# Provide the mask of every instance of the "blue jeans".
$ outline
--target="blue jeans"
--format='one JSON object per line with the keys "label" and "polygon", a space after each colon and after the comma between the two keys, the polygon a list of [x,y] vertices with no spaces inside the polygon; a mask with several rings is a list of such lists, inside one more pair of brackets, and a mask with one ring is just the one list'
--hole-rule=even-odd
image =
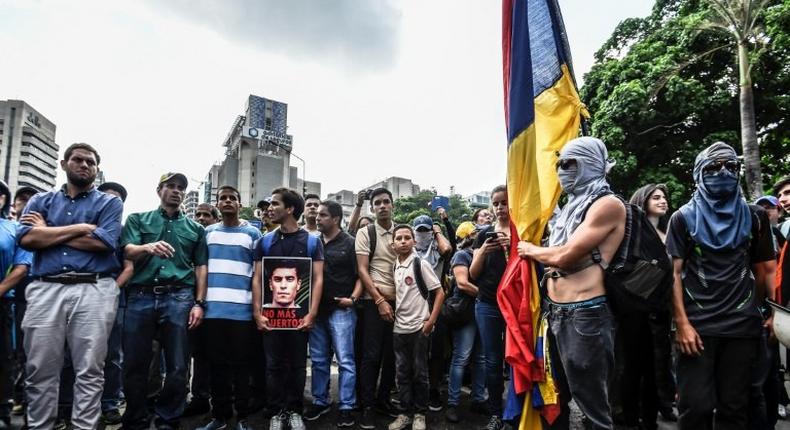
{"label": "blue jeans", "polygon": [[161,344],[166,368],[164,384],[154,409],[157,423],[177,427],[184,408],[187,395],[187,376],[188,346],[187,327],[189,313],[194,303],[193,289],[188,287],[162,294],[156,294],[143,291],[139,288],[131,287],[128,296],[123,329],[123,345],[124,357],[123,382],[127,403],[127,407],[123,417],[123,427],[127,429],[148,428],[148,419],[146,405],[146,398],[149,367],[152,357],[152,342],[156,337]]}
{"label": "blue jeans", "polygon": [[486,386],[488,390],[488,405],[490,414],[502,417],[504,384],[503,371],[504,357],[504,334],[505,324],[501,313],[497,305],[478,300],[475,307],[475,318],[482,342],[485,359]]}
{"label": "blue jeans", "polygon": [[123,324],[125,309],[119,306],[117,311],[115,321],[108,342],[108,348],[104,366],[104,386],[101,401],[101,408],[103,413],[111,411],[118,411],[120,402],[123,396],[122,389],[122,371],[123,359],[121,342],[122,338]]}
{"label": "blue jeans", "polygon": [[332,351],[336,353],[339,366],[339,410],[350,410],[354,408],[356,403],[356,394],[355,390],[356,374],[354,343],[357,316],[354,308],[340,308],[333,311],[328,315],[317,318],[314,326],[310,332],[309,342],[312,370],[311,389],[315,405],[325,406],[331,403],[329,391]]}
{"label": "blue jeans", "polygon": [[464,326],[452,331],[453,346],[449,377],[447,406],[459,406],[462,382],[465,368],[472,357],[474,361],[472,371],[472,400],[481,403],[485,401],[485,386],[486,382],[485,361],[478,329],[475,321],[471,320]]}

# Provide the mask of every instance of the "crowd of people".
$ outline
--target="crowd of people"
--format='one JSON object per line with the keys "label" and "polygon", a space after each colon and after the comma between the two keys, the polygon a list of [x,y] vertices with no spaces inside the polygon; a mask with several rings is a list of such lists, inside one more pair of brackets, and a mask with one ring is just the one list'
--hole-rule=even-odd
{"label": "crowd of people", "polygon": [[[94,187],[101,156],[90,144],[73,144],[60,162],[68,183],[48,193],[22,186],[14,192],[0,182],[0,337],[0,429],[11,428],[11,414],[23,415],[26,429],[92,429],[103,424],[122,424],[124,429],[178,429],[184,417],[207,414],[200,430],[248,429],[251,414],[266,413],[270,430],[301,430],[336,407],[336,426],[376,429],[376,415],[390,416],[389,430],[426,429],[426,413],[440,411],[451,426],[471,413],[486,416],[485,430],[505,428],[504,401],[508,372],[505,360],[505,320],[497,298],[511,249],[511,223],[506,186],[491,190],[491,205],[455,226],[444,207],[400,225],[393,220],[393,194],[385,188],[360,191],[351,218],[345,221],[341,204],[281,187],[257,205],[261,224],[240,218],[243,201],[236,187],[225,185],[216,190],[216,204],[200,203],[192,220],[182,206],[189,180],[182,173],[164,173],[157,182],[158,208],[121,218],[128,190],[113,181]],[[518,256],[540,263],[542,315],[546,322],[547,362],[558,389],[559,415],[544,418],[544,428],[569,429],[571,399],[578,406],[589,429],[656,429],[659,415],[685,429],[773,429],[788,402],[778,344],[773,334],[770,300],[783,304],[790,295],[790,282],[782,278],[790,222],[780,223],[781,214],[790,210],[790,175],[777,182],[771,194],[748,204],[740,187],[741,165],[733,147],[717,142],[699,153],[693,165],[694,195],[672,214],[669,189],[663,184],[644,184],[626,203],[610,187],[605,176],[613,166],[602,141],[585,136],[569,142],[558,155],[557,174],[566,198],[553,217],[541,243],[517,242]],[[640,208],[672,262],[667,274],[673,281],[661,307],[642,313],[610,301],[607,271],[629,234],[630,206]],[[330,389],[333,361],[337,367],[337,400]],[[461,408],[462,386],[470,386],[469,407]],[[309,361],[311,399],[304,400]],[[373,216],[360,216],[366,201]]]}

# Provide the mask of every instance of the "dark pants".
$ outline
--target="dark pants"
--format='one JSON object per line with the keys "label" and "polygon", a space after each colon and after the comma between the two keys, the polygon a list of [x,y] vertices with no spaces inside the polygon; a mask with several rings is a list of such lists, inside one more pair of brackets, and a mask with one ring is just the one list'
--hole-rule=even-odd
{"label": "dark pants", "polygon": [[505,324],[501,313],[497,305],[477,300],[475,308],[475,319],[480,334],[485,363],[486,385],[488,392],[488,408],[491,415],[502,416],[503,406],[502,400],[504,389],[503,367],[504,359],[504,334]]}
{"label": "dark pants", "polygon": [[674,366],[673,361],[672,320],[671,314],[668,310],[661,312],[653,312],[649,314],[649,324],[652,335],[653,347],[653,361],[657,394],[658,408],[661,410],[671,410],[675,401],[676,391],[675,377],[673,373]]}
{"label": "dark pants", "polygon": [[14,304],[15,328],[16,339],[15,346],[15,361],[16,365],[13,397],[16,404],[26,404],[26,400],[24,395],[26,372],[25,374],[26,360],[26,356],[23,344],[24,334],[21,328],[22,322],[24,318],[26,307],[26,303],[23,296],[20,298],[19,294],[24,295],[24,290],[17,289],[17,299]]}
{"label": "dark pants", "polygon": [[618,325],[617,340],[623,347],[617,349],[621,355],[618,359],[622,362],[622,373],[619,384],[624,425],[631,426],[639,426],[641,421],[643,427],[648,430],[657,428],[658,401],[654,360],[654,343],[649,319],[650,315],[646,313],[620,314],[617,319]]}
{"label": "dark pants", "polygon": [[548,312],[550,352],[554,368],[557,372],[560,395],[561,414],[550,428],[563,429],[569,428],[569,409],[568,404],[572,398],[589,421],[591,429],[613,429],[608,396],[608,380],[614,368],[614,319],[607,303],[601,303],[592,307],[574,308],[558,305],[548,305]]}
{"label": "dark pants", "polygon": [[[778,417],[779,378],[778,367],[778,344],[768,344],[768,332],[763,330],[757,349],[757,356],[753,364],[751,386],[749,394],[749,429],[754,430],[774,430]],[[776,349],[776,356],[771,352]]]}
{"label": "dark pants", "polygon": [[[362,345],[363,355],[359,376],[361,392],[360,404],[364,407],[373,407],[377,401],[380,403],[389,401],[389,393],[394,385],[395,373],[395,362],[392,337],[393,323],[385,321],[379,316],[377,307],[372,300],[363,300],[363,307],[362,318],[364,326]],[[390,302],[391,307],[395,310],[395,302]]]}
{"label": "dark pants", "polygon": [[159,341],[163,351],[166,370],[165,380],[154,409],[157,423],[177,427],[184,408],[187,394],[187,366],[189,346],[187,328],[189,313],[194,303],[194,296],[192,288],[184,288],[164,294],[145,293],[141,289],[132,287],[129,291],[124,323],[123,340],[124,361],[123,382],[127,402],[127,406],[123,417],[123,427],[129,429],[148,428],[148,417],[146,405],[149,371],[153,353],[152,344],[156,337]]}
{"label": "dark pants", "polygon": [[758,339],[729,338],[706,336],[701,336],[704,348],[700,356],[680,355],[677,368],[678,392],[679,430],[703,430],[716,428],[717,430],[742,429],[747,428],[748,395],[752,377],[751,371],[757,353]]}
{"label": "dark pants", "polygon": [[13,368],[14,370],[14,337],[15,333],[14,312],[14,301],[4,298],[0,298],[0,419],[10,425],[10,408],[13,395],[14,381]]}
{"label": "dark pants", "polygon": [[123,307],[119,307],[116,314],[116,318],[108,341],[107,355],[105,359],[104,370],[104,385],[101,402],[102,412],[118,411],[123,394],[122,391],[122,371],[123,367],[122,340],[123,323],[125,311],[125,302]]}
{"label": "dark pants", "polygon": [[266,358],[266,369],[268,390],[267,395],[271,411],[276,413],[287,412],[295,412],[301,414],[303,407],[303,395],[306,379],[306,367],[308,336],[308,332],[289,330],[275,330],[264,334],[263,339]]}
{"label": "dark pants", "polygon": [[449,360],[446,356],[446,345],[448,342],[449,331],[441,316],[437,321],[434,329],[431,335],[429,365],[430,399],[438,399],[440,395],[440,388],[445,379],[445,375],[448,369]]}
{"label": "dark pants", "polygon": [[247,417],[250,404],[250,363],[254,327],[252,321],[240,321],[225,319],[206,319],[203,323],[203,334],[207,342],[211,347],[208,351],[208,365],[210,373],[211,404],[213,417],[222,420],[229,420],[233,415],[233,408],[235,407],[238,420],[243,419]]}
{"label": "dark pants", "polygon": [[267,394],[266,381],[266,356],[263,349],[263,333],[256,329],[252,334],[251,347],[251,385],[252,407],[257,410],[259,407],[263,407],[267,401],[266,392]]}
{"label": "dark pants", "polygon": [[393,334],[393,345],[396,363],[396,373],[399,390],[400,408],[406,413],[426,413],[429,393],[428,358],[431,341],[429,336],[425,336],[421,330],[410,334]]}
{"label": "dark pants", "polygon": [[207,338],[203,324],[196,329],[189,332],[190,341],[190,352],[192,357],[191,370],[192,375],[190,389],[192,400],[203,401],[208,402],[210,395],[210,378],[209,361],[207,353]]}
{"label": "dark pants", "polygon": [[772,344],[769,340],[767,346],[769,371],[763,388],[766,407],[766,412],[767,428],[773,429],[779,419],[778,412],[778,407],[780,403],[781,390],[784,390],[783,383],[783,376],[780,370],[780,363],[779,344],[775,339]]}

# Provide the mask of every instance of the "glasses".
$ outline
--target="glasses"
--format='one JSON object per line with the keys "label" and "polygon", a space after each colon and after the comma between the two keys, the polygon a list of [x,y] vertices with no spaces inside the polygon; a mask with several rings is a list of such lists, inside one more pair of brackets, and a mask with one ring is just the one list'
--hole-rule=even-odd
{"label": "glasses", "polygon": [[576,166],[577,162],[575,159],[559,159],[556,164],[556,168],[566,170]]}
{"label": "glasses", "polygon": [[707,165],[703,170],[703,174],[711,174],[716,173],[724,169],[736,175],[740,170],[740,162],[733,160],[716,160]]}

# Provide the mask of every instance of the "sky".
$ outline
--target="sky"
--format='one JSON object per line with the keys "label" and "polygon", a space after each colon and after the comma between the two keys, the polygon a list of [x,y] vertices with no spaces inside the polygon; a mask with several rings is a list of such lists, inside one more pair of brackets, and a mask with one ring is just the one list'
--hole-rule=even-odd
{"label": "sky", "polygon": [[[190,188],[195,190],[213,164],[223,159],[222,143],[236,116],[242,114],[247,95],[255,94],[287,103],[294,153],[305,160],[308,180],[322,182],[322,197],[342,189],[357,190],[391,176],[405,177],[445,195],[453,185],[456,192],[467,196],[505,182],[506,146],[503,106],[501,40],[501,2],[492,0],[331,0],[255,0],[35,1],[0,0],[0,65],[0,99],[22,99],[57,125],[56,141],[63,150],[73,142],[87,142],[98,149],[107,180],[123,183],[129,191],[126,213],[150,210],[157,206],[156,181],[166,171],[183,171],[190,179]],[[624,18],[648,15],[652,0],[595,0],[560,0],[579,84],[592,65],[594,53]]]}

